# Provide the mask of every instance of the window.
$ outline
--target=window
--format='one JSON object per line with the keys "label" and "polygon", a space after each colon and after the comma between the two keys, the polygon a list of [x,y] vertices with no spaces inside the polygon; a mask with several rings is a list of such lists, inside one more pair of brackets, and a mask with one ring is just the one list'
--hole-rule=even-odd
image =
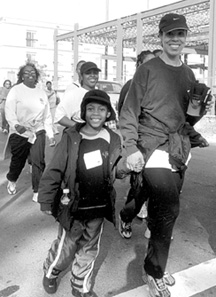
{"label": "window", "polygon": [[35,38],[36,33],[32,31],[27,31],[26,34],[26,46],[29,47],[35,47],[35,44],[37,40]]}
{"label": "window", "polygon": [[27,54],[26,52],[26,60],[29,62],[34,62],[32,63],[36,62],[36,53],[32,53],[28,52]]}

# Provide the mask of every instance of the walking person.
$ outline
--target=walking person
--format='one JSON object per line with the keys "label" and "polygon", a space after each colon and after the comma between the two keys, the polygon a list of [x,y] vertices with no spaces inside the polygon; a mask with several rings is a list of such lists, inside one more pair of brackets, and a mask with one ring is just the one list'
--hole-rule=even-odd
{"label": "walking person", "polygon": [[[171,13],[163,16],[159,24],[159,36],[163,50],[161,55],[140,66],[137,70],[131,83],[127,97],[121,111],[120,120],[120,128],[127,153],[127,165],[132,171],[141,172],[138,187],[145,190],[145,194],[148,198],[148,227],[152,233],[148,243],[147,253],[144,262],[144,277],[149,287],[150,297],[167,297],[172,296],[164,280],[164,274],[168,258],[173,228],[179,213],[179,195],[185,170],[189,159],[191,147],[188,128],[188,123],[193,117],[187,117],[187,109],[190,99],[190,94],[196,83],[195,77],[191,69],[181,61],[180,55],[185,45],[188,29],[185,16]],[[119,222],[122,233],[127,222],[121,212]],[[201,119],[201,115],[195,119]]]}
{"label": "walking person", "polygon": [[[84,123],[78,123],[74,126],[64,131],[61,141],[58,144],[54,153],[53,158],[44,173],[41,180],[38,199],[41,206],[41,210],[48,214],[53,214],[57,193],[63,182],[69,193],[71,204],[69,219],[72,219],[72,226],[66,227],[65,221],[68,218],[63,216],[62,220],[57,217],[60,223],[58,233],[58,237],[53,243],[44,264],[44,272],[43,285],[46,292],[51,294],[57,291],[58,283],[60,278],[59,274],[64,271],[72,264],[71,269],[71,277],[72,295],[76,297],[88,297],[95,296],[91,288],[91,281],[94,264],[100,250],[100,241],[103,229],[104,217],[115,224],[115,191],[113,187],[116,169],[116,164],[121,152],[121,143],[120,136],[105,126],[105,122],[113,118],[115,113],[111,105],[109,96],[104,92],[100,90],[90,90],[85,95],[81,104],[81,117]],[[58,207],[61,207],[61,201]]]}
{"label": "walking person", "polygon": [[76,72],[78,77],[77,78],[74,82],[73,80],[73,83],[66,88],[65,92],[78,88],[82,87],[81,86],[81,66],[87,61],[83,60],[82,60],[78,61],[78,62],[76,66]]}
{"label": "walking person", "polygon": [[[118,107],[118,115],[120,116],[122,105],[123,107],[124,102],[130,86],[132,79],[131,79],[127,81],[122,88],[119,96]],[[153,53],[149,50],[144,50],[146,51],[143,51],[139,54],[138,54],[136,62],[136,69],[143,63],[144,63],[150,60],[155,57]]]}
{"label": "walking person", "polygon": [[[131,187],[128,193],[126,202],[123,208],[120,213],[124,217],[127,222],[124,227],[124,230],[122,230],[120,225],[120,235],[126,239],[130,239],[132,235],[132,221],[136,216],[140,219],[144,219],[148,220],[147,203],[148,197],[145,197],[145,190],[140,188],[140,192],[138,189],[140,182],[140,174],[136,173],[137,172],[132,172],[130,181]],[[192,147],[206,147],[209,145],[206,139],[204,138],[191,126],[188,131]],[[159,56],[163,51],[158,49],[152,52],[148,50],[142,52],[137,56],[136,69],[142,64],[147,62],[153,58]],[[124,85],[120,93],[118,108],[119,116],[123,105],[131,83],[132,79]],[[147,226],[144,236],[148,239],[150,238],[150,231]],[[182,183],[183,185],[183,178]]]}
{"label": "walking person", "polygon": [[[137,196],[135,200],[134,193],[135,193],[133,187],[136,187],[136,182],[137,174],[133,172],[132,171],[130,180],[131,188],[128,193],[127,198],[124,209],[130,216],[134,218],[134,216],[135,212],[137,216],[141,219],[145,219],[147,216],[147,208],[146,203],[147,197],[145,198],[143,194],[143,192],[139,197]],[[156,56],[149,50],[145,50],[140,53],[137,57],[136,65],[136,69],[142,64],[147,62]],[[118,105],[118,113],[120,117],[121,110],[123,105],[131,83],[132,79],[129,79],[123,87],[120,93]],[[122,237],[127,239],[131,238],[132,234],[132,230],[131,225],[132,220],[131,218],[131,222],[127,224],[127,227],[123,232],[119,233],[123,236]],[[145,234],[149,233],[148,227]]]}
{"label": "walking person", "polygon": [[46,84],[46,88],[45,90],[47,94],[50,107],[50,110],[52,118],[53,131],[54,135],[59,133],[57,126],[54,122],[56,108],[59,103],[59,99],[55,91],[55,90],[52,89],[52,83],[51,81],[47,81]]}
{"label": "walking person", "polygon": [[81,87],[76,87],[65,92],[64,96],[59,104],[56,109],[55,118],[55,123],[59,123],[61,125],[65,127],[70,127],[74,126],[78,122],[83,122],[80,116],[80,106],[82,99],[87,91],[95,89],[96,83],[98,82],[99,74],[100,70],[95,63],[90,61],[82,64],[80,71],[80,79]]}
{"label": "walking person", "polygon": [[17,193],[16,183],[25,165],[27,159],[30,158],[32,167],[32,179],[33,201],[37,201],[38,189],[40,179],[45,167],[45,140],[47,135],[50,140],[50,144],[54,145],[55,144],[52,128],[52,120],[47,96],[44,90],[37,88],[37,85],[39,77],[39,72],[33,63],[27,63],[19,69],[17,83],[11,89],[8,95],[5,106],[6,118],[10,126],[10,132],[8,142],[11,154],[11,159],[9,169],[7,176],[8,181],[7,188],[9,194],[13,195]]}
{"label": "walking person", "polygon": [[0,88],[0,105],[1,117],[2,123],[1,125],[2,131],[4,134],[8,134],[9,130],[9,125],[6,119],[5,114],[5,105],[6,99],[11,87],[11,81],[7,79],[7,80],[4,81],[3,86],[4,87]]}

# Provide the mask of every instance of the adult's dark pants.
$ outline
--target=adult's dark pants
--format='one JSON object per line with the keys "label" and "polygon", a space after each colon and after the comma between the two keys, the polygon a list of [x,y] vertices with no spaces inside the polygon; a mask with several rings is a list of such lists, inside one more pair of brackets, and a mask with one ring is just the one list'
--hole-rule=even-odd
{"label": "adult's dark pants", "polygon": [[140,211],[141,208],[144,202],[148,200],[148,197],[147,188],[144,184],[143,176],[142,172],[138,173],[132,172],[130,178],[130,189],[128,193],[124,208],[121,210],[120,215],[122,220],[127,223],[132,221]]}
{"label": "adult's dark pants", "polygon": [[[146,273],[156,278],[162,278],[166,267],[169,251],[173,228],[177,217],[179,213],[179,194],[182,184],[182,176],[177,172],[173,172],[169,169],[161,168],[146,168],[143,172],[143,187],[145,187],[143,193],[148,199],[148,227],[151,232],[151,236],[149,240],[146,257],[144,261],[144,268]],[[128,213],[127,205],[121,210],[120,214],[123,221],[124,219],[124,215]],[[130,220],[134,219],[131,214]],[[136,216],[136,210],[133,215]],[[145,197],[141,200],[145,201]]]}
{"label": "adult's dark pants", "polygon": [[38,190],[40,179],[45,168],[45,132],[46,131],[42,130],[36,133],[36,139],[34,144],[29,143],[27,138],[25,138],[15,133],[10,135],[9,141],[11,149],[11,153],[12,155],[8,173],[6,177],[10,181],[16,182],[18,179],[25,165],[28,156],[30,156],[32,168],[32,186],[33,192],[38,192]]}

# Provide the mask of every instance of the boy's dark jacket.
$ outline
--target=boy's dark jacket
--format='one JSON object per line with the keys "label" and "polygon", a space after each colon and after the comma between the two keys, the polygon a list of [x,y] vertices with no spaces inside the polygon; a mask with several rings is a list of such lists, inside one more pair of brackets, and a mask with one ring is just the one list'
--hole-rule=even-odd
{"label": "boy's dark jacket", "polygon": [[[56,201],[58,194],[60,191],[63,181],[67,183],[67,187],[70,191],[71,198],[76,198],[78,194],[75,181],[76,175],[76,167],[81,137],[79,131],[83,124],[78,124],[71,128],[64,130],[64,132],[61,140],[56,147],[51,161],[42,176],[39,187],[38,201],[41,205],[41,211],[49,210],[53,211],[54,208],[59,201]],[[116,193],[113,184],[116,177],[121,178],[125,177],[126,170],[124,158],[121,159],[121,141],[119,135],[106,127],[110,135],[109,158],[109,164],[110,206],[111,204],[110,210],[106,215],[107,219],[115,224],[115,201]],[[118,164],[118,170],[117,167],[117,162]]]}

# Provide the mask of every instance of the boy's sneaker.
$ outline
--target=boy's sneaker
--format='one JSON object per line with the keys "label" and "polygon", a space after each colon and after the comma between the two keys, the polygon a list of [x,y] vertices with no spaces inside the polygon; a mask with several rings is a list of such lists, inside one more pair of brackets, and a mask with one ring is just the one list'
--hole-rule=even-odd
{"label": "boy's sneaker", "polygon": [[122,221],[120,214],[119,217],[119,231],[120,235],[124,238],[129,239],[131,238],[132,234],[131,222],[127,223]]}
{"label": "boy's sneaker", "polygon": [[149,288],[149,293],[151,297],[170,297],[171,295],[171,294],[165,283],[164,278],[158,279],[151,276],[147,274],[146,273],[145,280],[146,278],[146,282]]}
{"label": "boy's sneaker", "polygon": [[57,277],[53,278],[47,278],[46,275],[44,275],[43,280],[43,286],[45,290],[48,294],[54,294],[57,290]]}
{"label": "boy's sneaker", "polygon": [[10,195],[12,195],[16,194],[16,182],[14,182],[8,181],[7,190]]}

